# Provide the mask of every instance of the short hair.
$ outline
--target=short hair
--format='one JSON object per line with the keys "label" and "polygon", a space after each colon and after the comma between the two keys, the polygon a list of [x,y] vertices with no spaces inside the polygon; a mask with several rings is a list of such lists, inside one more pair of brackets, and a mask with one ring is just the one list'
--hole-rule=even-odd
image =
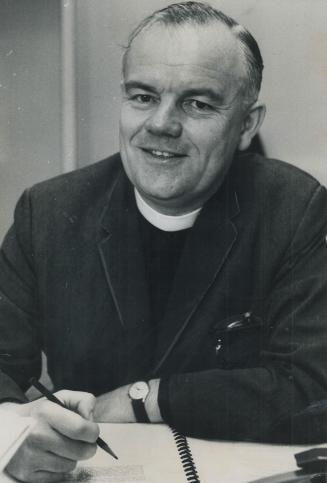
{"label": "short hair", "polygon": [[123,71],[125,68],[128,54],[134,40],[142,31],[158,23],[169,25],[177,26],[185,24],[204,25],[217,21],[227,26],[233,32],[240,43],[245,59],[245,66],[247,77],[246,95],[252,103],[257,99],[261,87],[263,66],[263,60],[256,40],[248,30],[233,19],[222,12],[205,3],[193,1],[184,2],[172,4],[162,9],[156,11],[141,21],[131,33],[123,56]]}

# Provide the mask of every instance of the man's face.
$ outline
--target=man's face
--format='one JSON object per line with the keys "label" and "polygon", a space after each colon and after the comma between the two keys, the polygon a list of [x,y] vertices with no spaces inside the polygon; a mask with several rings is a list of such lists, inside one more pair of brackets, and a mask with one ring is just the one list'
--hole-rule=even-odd
{"label": "man's face", "polygon": [[245,77],[243,57],[238,42],[225,26],[217,24],[204,27],[187,26],[179,27],[169,27],[156,24],[140,34],[134,41],[127,58],[123,82],[123,96],[120,125],[120,140],[122,161],[128,177],[146,201],[157,210],[169,214],[182,214],[198,208],[217,190],[231,164],[234,152],[238,145],[243,124],[244,112],[241,90]]}

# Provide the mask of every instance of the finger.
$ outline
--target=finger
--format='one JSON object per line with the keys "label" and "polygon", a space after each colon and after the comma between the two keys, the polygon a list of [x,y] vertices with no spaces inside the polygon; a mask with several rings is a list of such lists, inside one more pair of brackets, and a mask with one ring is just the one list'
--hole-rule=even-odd
{"label": "finger", "polygon": [[97,448],[97,443],[88,443],[77,441],[69,440],[67,437],[67,443],[60,445],[55,445],[49,444],[48,450],[57,455],[69,458],[69,459],[77,461],[82,460],[86,460],[92,458],[96,454]]}
{"label": "finger", "polygon": [[73,471],[77,465],[77,461],[72,460],[64,457],[58,456],[49,452],[43,452],[38,455],[37,471],[47,471],[55,473],[67,473]]}
{"label": "finger", "polygon": [[[64,458],[56,456],[46,452],[38,452],[34,454],[30,451],[24,452],[19,452],[19,450],[6,467],[6,471],[18,481],[31,482],[35,483],[37,481],[61,481],[62,475],[73,471],[76,466],[77,462]],[[41,479],[42,474],[47,475],[47,479]],[[39,475],[36,480],[35,475]]]}
{"label": "finger", "polygon": [[29,475],[18,474],[15,472],[11,472],[8,468],[4,471],[11,476],[15,478],[15,481],[21,481],[33,483],[47,483],[60,482],[64,480],[68,473],[52,473],[44,471],[40,471],[33,473]]}
{"label": "finger", "polygon": [[79,415],[69,410],[49,401],[46,401],[34,410],[33,415],[40,419],[45,421],[55,430],[71,439],[94,443],[99,435],[99,427],[95,422],[88,421]]}
{"label": "finger", "polygon": [[66,480],[64,479],[68,476],[67,473],[55,473],[44,471],[37,471],[32,475],[31,479],[27,480],[24,480],[33,483],[48,483],[61,482]]}
{"label": "finger", "polygon": [[56,395],[63,403],[69,409],[76,412],[86,419],[93,420],[93,413],[96,402],[96,397],[92,394],[87,392],[62,390],[57,392]]}
{"label": "finger", "polygon": [[35,452],[39,450],[48,451],[58,456],[61,456],[73,460],[82,460],[91,458],[96,452],[97,448],[96,443],[88,443],[71,439],[59,433],[51,427],[45,422],[40,422],[28,437],[27,442],[31,450]]}

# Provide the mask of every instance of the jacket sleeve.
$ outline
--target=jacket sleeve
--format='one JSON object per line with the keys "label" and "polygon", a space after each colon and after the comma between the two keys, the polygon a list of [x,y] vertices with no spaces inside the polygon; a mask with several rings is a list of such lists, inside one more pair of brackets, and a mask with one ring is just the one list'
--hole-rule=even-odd
{"label": "jacket sleeve", "polygon": [[[325,189],[319,185],[309,201],[281,263],[267,299],[265,314],[266,323],[269,328],[267,343],[262,351],[260,367],[226,370],[216,369],[198,373],[176,374],[161,381],[159,392],[159,404],[164,420],[185,434],[193,436],[226,439],[296,442],[314,441],[327,438],[327,423],[323,426],[317,422],[317,410],[312,420],[312,409],[317,403],[321,414],[321,408],[326,407],[323,419],[320,415],[319,421],[327,420],[327,258],[326,235],[327,198]],[[320,428],[317,434],[310,425],[315,416],[315,428]]]}
{"label": "jacket sleeve", "polygon": [[39,321],[36,292],[36,280],[34,268],[34,256],[32,244],[32,220],[29,193],[27,190],[21,197],[16,207],[14,223],[5,237],[0,253],[0,403],[8,400],[26,402],[24,392],[28,387],[28,381],[33,376],[39,376],[41,368],[40,336],[38,331]]}

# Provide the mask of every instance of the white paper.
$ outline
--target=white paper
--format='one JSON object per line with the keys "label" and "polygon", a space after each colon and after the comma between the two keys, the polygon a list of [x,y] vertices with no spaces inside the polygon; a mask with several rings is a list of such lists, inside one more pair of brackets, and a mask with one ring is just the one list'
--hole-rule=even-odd
{"label": "white paper", "polygon": [[11,411],[0,409],[0,473],[5,468],[12,457],[27,436],[30,429],[34,422],[33,418],[22,417]]}
{"label": "white paper", "polygon": [[61,483],[75,483],[79,482],[92,483],[99,482],[126,483],[145,483],[149,481],[145,477],[144,470],[142,465],[124,465],[117,467],[90,467],[86,466],[78,469],[64,479]]}

